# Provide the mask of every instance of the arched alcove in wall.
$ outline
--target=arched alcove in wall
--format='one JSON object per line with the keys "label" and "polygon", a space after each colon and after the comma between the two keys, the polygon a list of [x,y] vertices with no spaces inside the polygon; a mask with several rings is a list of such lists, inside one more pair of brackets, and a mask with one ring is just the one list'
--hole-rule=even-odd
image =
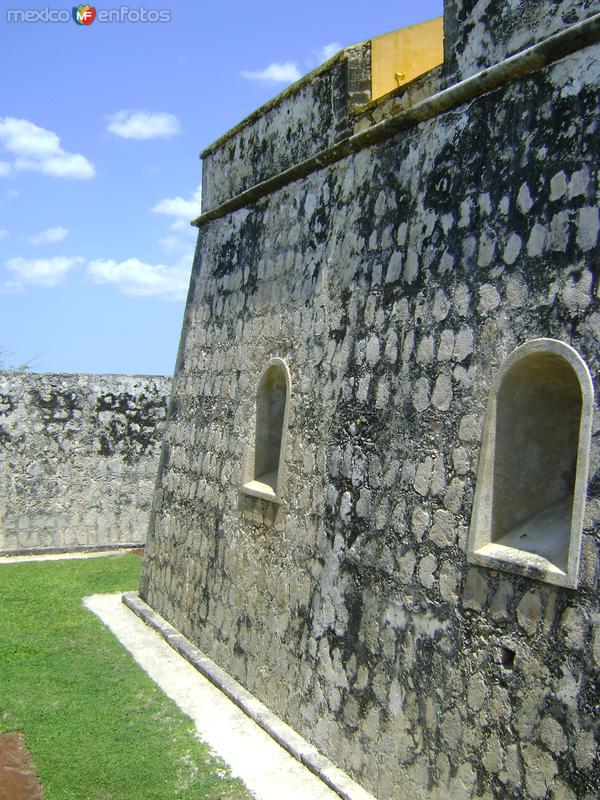
{"label": "arched alcove in wall", "polygon": [[593,402],[593,388],[587,365],[573,348],[557,340],[538,339],[526,343],[514,351],[503,364],[493,384],[487,409],[469,543],[469,560],[482,565],[517,572],[561,585],[575,586],[577,582],[582,523],[585,503]]}
{"label": "arched alcove in wall", "polygon": [[273,358],[265,366],[260,379],[256,397],[256,415],[254,448],[246,466],[246,474],[242,489],[247,494],[280,503],[280,494],[285,446],[287,435],[287,422],[291,385],[288,367],[281,358]]}

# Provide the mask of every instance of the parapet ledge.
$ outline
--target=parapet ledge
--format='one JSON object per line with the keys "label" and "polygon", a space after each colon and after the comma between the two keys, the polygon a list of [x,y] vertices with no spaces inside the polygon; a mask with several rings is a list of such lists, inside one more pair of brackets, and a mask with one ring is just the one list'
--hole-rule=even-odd
{"label": "parapet ledge", "polygon": [[434,95],[444,87],[444,80],[443,65],[439,65],[382,96],[376,98],[363,105],[353,109],[353,133],[358,133],[413,106],[419,102]]}
{"label": "parapet ledge", "polygon": [[203,149],[200,153],[200,158],[205,159],[257,120],[265,116],[271,111],[287,101],[291,100],[306,87],[325,73],[330,71],[338,64],[352,57],[357,49],[369,47],[369,40],[358,44],[346,47],[287,87],[274,97],[256,109],[212,143]]}
{"label": "parapet ledge", "polygon": [[289,183],[435,116],[439,115],[542,68],[580,49],[598,43],[600,36],[600,14],[596,14],[561,30],[476,74],[457,82],[446,62],[427,69],[381,97],[373,99],[371,87],[372,48],[374,40],[346,49],[250,116],[204,152],[202,205],[204,213],[191,223],[199,227],[245,206]]}
{"label": "parapet ledge", "polygon": [[421,93],[415,90],[415,80],[443,62],[443,19],[437,18],[375,37],[367,41],[345,48],[252,113],[201,153],[203,161],[203,183],[202,206],[205,213],[263,182],[332,147],[355,133],[355,112],[375,99],[391,94],[405,104],[421,99],[424,87],[433,92],[432,83],[418,83]]}
{"label": "parapet ledge", "polygon": [[370,42],[364,42],[344,49],[263,105],[212,144],[202,151],[203,167],[202,207],[205,212],[263,181],[332,146],[352,133],[351,111],[370,100]]}

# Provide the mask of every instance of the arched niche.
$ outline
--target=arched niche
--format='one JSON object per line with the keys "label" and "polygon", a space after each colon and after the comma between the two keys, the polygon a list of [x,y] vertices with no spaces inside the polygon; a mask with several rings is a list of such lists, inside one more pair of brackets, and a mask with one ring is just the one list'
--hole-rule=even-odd
{"label": "arched niche", "polygon": [[471,563],[518,573],[559,585],[573,587],[577,585],[583,517],[586,497],[593,404],[593,385],[587,366],[576,350],[562,342],[551,339],[535,339],[515,349],[501,367],[493,383],[487,408],[469,540],[468,559]]}
{"label": "arched niche", "polygon": [[281,488],[285,447],[287,436],[288,413],[291,387],[289,370],[285,361],[279,358],[272,358],[266,365],[261,375],[256,397],[256,415],[254,447],[247,460],[242,491],[247,494],[277,503],[281,502],[280,492]]}

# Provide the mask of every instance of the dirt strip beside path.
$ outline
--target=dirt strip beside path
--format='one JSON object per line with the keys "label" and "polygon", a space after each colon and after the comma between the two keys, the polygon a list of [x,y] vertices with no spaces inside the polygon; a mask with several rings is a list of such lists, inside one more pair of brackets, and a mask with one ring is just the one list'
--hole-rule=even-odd
{"label": "dirt strip beside path", "polygon": [[0,800],[43,800],[42,790],[37,778],[35,768],[29,752],[20,733],[0,734]]}

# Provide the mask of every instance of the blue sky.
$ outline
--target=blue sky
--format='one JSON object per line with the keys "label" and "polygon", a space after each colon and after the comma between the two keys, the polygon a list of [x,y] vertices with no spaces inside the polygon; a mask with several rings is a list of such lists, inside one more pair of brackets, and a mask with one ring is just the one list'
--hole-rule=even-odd
{"label": "blue sky", "polygon": [[[200,213],[201,149],[338,48],[442,14],[442,0],[423,0],[419,3],[304,0],[297,4],[282,2],[203,2],[158,0],[126,6],[131,10],[168,10],[170,22],[94,22],[86,27],[72,22],[8,22],[7,10],[62,11],[71,13],[72,6],[58,2],[6,1],[0,11],[0,214],[0,351],[9,352],[4,366],[31,361],[34,371],[171,374],[174,366],[195,239],[189,220]],[[109,1],[95,12],[122,8],[125,3]]]}

